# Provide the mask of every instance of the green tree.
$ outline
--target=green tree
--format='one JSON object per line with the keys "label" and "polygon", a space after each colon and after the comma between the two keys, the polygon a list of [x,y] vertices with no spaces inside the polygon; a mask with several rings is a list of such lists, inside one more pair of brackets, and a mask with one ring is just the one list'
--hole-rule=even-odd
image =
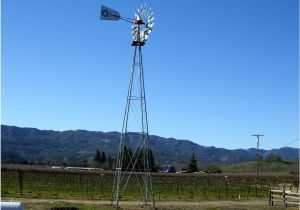
{"label": "green tree", "polygon": [[101,153],[98,148],[96,151],[96,153],[92,162],[91,165],[93,167],[99,168],[102,167],[102,158]]}
{"label": "green tree", "polygon": [[156,171],[158,170],[156,166],[155,168],[155,163],[153,154],[151,149],[144,149],[139,152],[140,153],[133,154],[132,149],[125,146],[124,145],[123,152],[123,157],[122,166],[122,170],[131,169],[134,167],[135,170],[138,171],[143,171],[145,168],[145,158],[146,152],[148,153],[147,155],[149,162],[149,169],[152,171]]}
{"label": "green tree", "polygon": [[[145,166],[151,171],[156,171],[159,169],[155,166],[155,162],[152,150],[148,148],[144,148],[146,149],[141,150],[139,154],[136,154],[134,158],[132,159],[136,160],[136,162],[135,167],[136,171],[143,171],[145,170]],[[145,161],[145,158],[148,158],[148,161]],[[149,165],[147,167],[147,162]]]}
{"label": "green tree", "polygon": [[144,169],[144,162],[145,150],[141,150],[139,154],[137,154],[136,159],[137,159],[136,163],[135,168],[137,171],[143,171]]}
{"label": "green tree", "polygon": [[190,160],[188,164],[188,172],[191,173],[198,171],[198,167],[197,162],[194,151],[193,154],[191,158],[190,159]]}
{"label": "green tree", "polygon": [[100,162],[101,160],[101,155],[99,150],[98,148],[94,157],[94,161]]}
{"label": "green tree", "polygon": [[209,164],[208,165],[207,164],[203,170],[207,173],[221,173],[222,171],[217,165]]}
{"label": "green tree", "polygon": [[125,146],[124,145],[123,152],[122,168],[122,170],[126,170],[128,168],[132,167],[132,162],[130,161],[132,156],[132,152],[130,148],[129,149]]}
{"label": "green tree", "polygon": [[106,163],[106,156],[104,152],[102,152],[102,154],[100,162],[102,163]]}
{"label": "green tree", "polygon": [[149,154],[148,152],[149,158],[149,166],[151,171],[153,172],[157,172],[158,171],[158,167],[155,165],[155,161],[153,153],[151,149],[149,149]]}
{"label": "green tree", "polygon": [[274,153],[270,153],[266,156],[265,160],[270,161],[282,161],[282,157],[278,154]]}
{"label": "green tree", "polygon": [[112,170],[113,164],[113,160],[110,156],[109,154],[108,159],[108,169],[111,170]]}

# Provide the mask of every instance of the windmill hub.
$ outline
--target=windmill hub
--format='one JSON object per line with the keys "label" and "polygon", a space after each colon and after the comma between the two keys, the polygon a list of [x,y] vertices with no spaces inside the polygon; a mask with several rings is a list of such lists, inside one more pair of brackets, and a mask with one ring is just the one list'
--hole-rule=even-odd
{"label": "windmill hub", "polygon": [[142,46],[144,45],[146,40],[148,39],[154,25],[154,20],[152,8],[149,5],[145,4],[144,3],[138,10],[136,14],[135,15],[135,19],[133,27],[132,25],[132,29],[133,41],[132,46]]}

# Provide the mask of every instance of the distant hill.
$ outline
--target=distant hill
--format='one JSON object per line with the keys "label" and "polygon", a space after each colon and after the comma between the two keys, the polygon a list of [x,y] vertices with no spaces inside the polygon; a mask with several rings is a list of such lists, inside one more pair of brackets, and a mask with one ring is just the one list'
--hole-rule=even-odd
{"label": "distant hill", "polygon": [[[107,132],[79,130],[73,131],[64,131],[62,132],[50,130],[41,130],[34,128],[22,128],[14,126],[1,125],[1,154],[2,162],[16,161],[17,162],[24,160],[36,163],[53,163],[86,161],[89,158],[93,157],[97,148],[113,158],[116,156],[118,143],[120,138],[120,132]],[[222,148],[208,147],[202,146],[187,140],[179,140],[172,138],[166,138],[150,135],[150,146],[152,149],[157,163],[167,164],[171,164],[175,162],[179,163],[183,163],[191,156],[192,152],[195,152],[197,160],[204,163],[215,163],[219,164],[226,163],[233,163],[233,157],[235,153],[235,163],[255,160],[256,156],[256,149],[244,149],[230,150]],[[286,147],[284,148],[269,150],[260,150],[261,155],[264,157],[269,154],[273,153],[281,156],[283,160],[293,160],[297,161],[299,157],[299,149]],[[133,138],[130,143],[131,146],[136,144],[137,140]]]}

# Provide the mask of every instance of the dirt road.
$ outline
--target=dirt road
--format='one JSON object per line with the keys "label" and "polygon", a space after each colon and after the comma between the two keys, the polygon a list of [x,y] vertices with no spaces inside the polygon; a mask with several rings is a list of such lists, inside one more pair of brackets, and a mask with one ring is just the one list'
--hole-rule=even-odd
{"label": "dirt road", "polygon": [[[281,203],[277,203],[272,207],[268,205],[268,199],[254,199],[252,200],[224,200],[202,201],[196,202],[172,201],[156,202],[155,209],[162,210],[183,210],[210,209],[233,210],[247,210],[253,209],[257,210],[262,209],[286,209],[281,206]],[[43,209],[48,206],[52,206],[56,204],[66,204],[75,206],[80,205],[85,205],[91,207],[86,209],[115,209],[109,205],[112,203],[109,201],[82,200],[70,199],[41,199],[25,198],[20,199],[11,199],[16,201],[20,201],[24,203],[27,208],[26,209],[38,210]],[[152,209],[154,208],[143,206],[142,202],[132,201],[121,201],[120,204],[121,209],[129,209],[133,210],[142,209]],[[292,207],[288,207],[288,209],[293,210],[300,209],[296,206]],[[2,199],[3,200],[11,200],[9,199]]]}

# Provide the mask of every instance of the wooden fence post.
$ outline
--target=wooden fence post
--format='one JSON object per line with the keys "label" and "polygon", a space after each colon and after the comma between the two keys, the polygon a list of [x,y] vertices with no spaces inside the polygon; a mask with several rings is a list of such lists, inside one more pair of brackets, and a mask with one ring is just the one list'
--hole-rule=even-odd
{"label": "wooden fence post", "polygon": [[247,201],[249,197],[250,189],[251,185],[248,186],[247,195]]}
{"label": "wooden fence post", "polygon": [[241,185],[240,188],[240,197],[244,196],[243,195],[243,185]]}
{"label": "wooden fence post", "polygon": [[255,186],[256,198],[258,197],[258,192],[257,183]]}
{"label": "wooden fence post", "polygon": [[160,182],[159,189],[159,198],[158,198],[160,202],[161,192],[161,184]]}
{"label": "wooden fence post", "polygon": [[194,195],[194,181],[193,178],[191,183],[190,190],[190,200],[192,200]]}
{"label": "wooden fence post", "polygon": [[89,178],[90,177],[86,176],[86,198],[88,199],[89,185]]}
{"label": "wooden fence post", "polygon": [[205,182],[204,187],[204,197],[207,198],[207,186]]}
{"label": "wooden fence post", "polygon": [[269,206],[273,206],[272,196],[272,192],[270,188],[269,190]]}
{"label": "wooden fence post", "polygon": [[100,174],[101,179],[100,180],[100,201],[102,199],[103,191],[103,185],[104,179],[104,175]]}
{"label": "wooden fence post", "polygon": [[94,184],[95,178],[95,174],[93,174],[92,179],[92,193],[91,191],[92,195],[92,201],[94,197],[94,188],[95,182]]}
{"label": "wooden fence post", "polygon": [[220,198],[220,185],[218,185],[218,198],[220,201],[221,196]]}
{"label": "wooden fence post", "polygon": [[176,179],[176,190],[177,200],[179,197],[179,187],[178,184],[179,186],[178,180],[178,176]]}
{"label": "wooden fence post", "polygon": [[79,177],[82,175],[76,176],[77,179],[76,180],[77,183],[76,186],[77,196],[79,193],[79,187],[80,181],[78,180],[82,179]]}
{"label": "wooden fence post", "polygon": [[228,182],[226,180],[225,191],[226,199],[227,201],[228,195]]}
{"label": "wooden fence post", "polygon": [[23,170],[22,172],[19,168],[18,170],[18,174],[19,182],[19,188],[21,197],[23,197]]}
{"label": "wooden fence post", "polygon": [[285,189],[283,189],[283,207],[287,207],[286,198],[285,193]]}

